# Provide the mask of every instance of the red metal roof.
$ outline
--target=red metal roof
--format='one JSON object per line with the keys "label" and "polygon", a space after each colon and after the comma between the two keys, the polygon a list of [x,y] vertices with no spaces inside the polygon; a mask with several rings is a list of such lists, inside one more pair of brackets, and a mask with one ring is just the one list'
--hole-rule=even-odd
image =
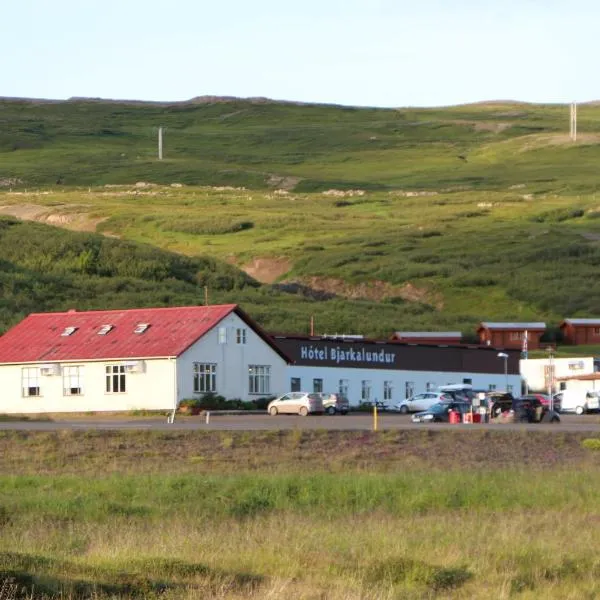
{"label": "red metal roof", "polygon": [[[234,304],[223,305],[78,312],[44,313],[31,314],[0,338],[0,363],[47,362],[66,360],[81,360],[173,357],[178,356],[233,311],[248,323],[249,318]],[[98,331],[105,325],[113,325],[112,329],[105,335],[99,335]],[[149,324],[148,328],[142,333],[137,334],[133,331],[141,324]],[[77,328],[71,335],[61,335],[68,328]]]}

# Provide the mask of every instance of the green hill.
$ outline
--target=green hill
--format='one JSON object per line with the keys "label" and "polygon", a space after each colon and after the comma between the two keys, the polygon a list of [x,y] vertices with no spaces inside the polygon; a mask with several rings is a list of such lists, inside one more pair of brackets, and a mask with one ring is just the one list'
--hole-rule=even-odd
{"label": "green hill", "polygon": [[[19,275],[22,297],[12,302],[5,286],[4,323],[30,310],[161,304],[202,303],[207,285],[211,302],[239,301],[260,323],[273,330],[306,332],[312,316],[319,333],[358,333],[388,336],[393,330],[458,329],[471,334],[480,320],[544,320],[554,327],[563,317],[598,316],[600,288],[595,276],[600,257],[600,205],[596,197],[600,151],[600,106],[580,105],[578,142],[568,140],[568,109],[563,106],[494,103],[435,109],[369,109],[273,102],[213,99],[172,105],[86,101],[42,102],[7,100],[0,102],[0,212],[71,228],[97,231],[111,237],[93,237],[52,229],[52,233],[29,233],[30,224],[4,226],[16,236],[4,244],[5,276]],[[48,265],[54,250],[38,245],[48,237],[82,248]],[[156,159],[156,129],[165,126],[165,160]],[[84,268],[87,244],[104,249]],[[123,259],[129,251],[143,254],[140,264]],[[260,285],[241,273],[240,268],[268,284]],[[92,270],[115,262],[115,272]],[[122,277],[131,278],[125,288],[117,290]],[[151,262],[162,264],[158,275]],[[105,285],[114,292],[97,293]]]}

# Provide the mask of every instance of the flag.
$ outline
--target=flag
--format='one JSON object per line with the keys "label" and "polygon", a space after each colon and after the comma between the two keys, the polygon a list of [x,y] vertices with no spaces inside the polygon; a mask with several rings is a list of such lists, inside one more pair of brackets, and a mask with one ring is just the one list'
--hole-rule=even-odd
{"label": "flag", "polygon": [[528,332],[526,329],[524,332],[522,347],[522,353],[525,359],[527,359],[528,355]]}

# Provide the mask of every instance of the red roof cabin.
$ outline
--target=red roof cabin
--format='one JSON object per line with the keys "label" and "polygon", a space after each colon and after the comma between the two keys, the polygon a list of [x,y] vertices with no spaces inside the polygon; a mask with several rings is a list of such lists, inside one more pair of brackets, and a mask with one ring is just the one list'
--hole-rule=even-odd
{"label": "red roof cabin", "polygon": [[600,344],[600,319],[590,318],[569,318],[563,320],[559,326],[563,336],[564,343],[574,345],[585,345]]}
{"label": "red roof cabin", "polygon": [[459,345],[462,341],[462,333],[457,331],[445,332],[409,332],[397,331],[390,337],[390,341],[395,342],[422,344],[427,344],[442,345],[446,344],[451,345]]}
{"label": "red roof cabin", "polygon": [[523,349],[525,336],[527,336],[527,350],[538,349],[540,346],[540,338],[545,332],[546,328],[546,324],[542,322],[525,322],[521,323],[499,322],[482,322],[477,330],[478,337],[481,344],[495,347],[504,348]]}

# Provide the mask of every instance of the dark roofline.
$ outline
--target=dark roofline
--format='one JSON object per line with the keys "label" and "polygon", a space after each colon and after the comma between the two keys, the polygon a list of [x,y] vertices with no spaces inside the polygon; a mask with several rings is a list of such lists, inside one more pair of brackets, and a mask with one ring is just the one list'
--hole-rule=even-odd
{"label": "dark roofline", "polygon": [[314,341],[347,343],[352,344],[370,344],[387,345],[393,347],[401,346],[406,347],[422,346],[430,349],[435,347],[446,348],[452,348],[475,349],[496,352],[500,351],[507,352],[516,352],[521,353],[521,349],[490,346],[485,344],[471,343],[426,343],[403,341],[395,341],[388,339],[365,338],[361,339],[349,338],[334,338],[328,336],[301,334],[288,334],[274,333],[270,335],[274,339],[287,339],[299,341]]}

